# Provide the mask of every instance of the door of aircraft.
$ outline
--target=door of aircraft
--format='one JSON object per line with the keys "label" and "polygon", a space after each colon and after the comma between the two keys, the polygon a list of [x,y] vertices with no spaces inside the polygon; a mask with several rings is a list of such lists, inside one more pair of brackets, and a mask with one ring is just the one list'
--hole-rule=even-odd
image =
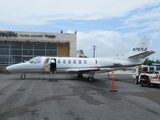
{"label": "door of aircraft", "polygon": [[50,63],[49,65],[50,58],[46,58],[45,62],[44,63],[44,67],[45,71],[49,72],[50,70]]}
{"label": "door of aircraft", "polygon": [[[45,71],[49,72],[50,71],[56,71],[56,59],[54,58],[46,58],[46,59],[44,63],[44,67]],[[51,59],[54,60],[54,63],[51,63]]]}

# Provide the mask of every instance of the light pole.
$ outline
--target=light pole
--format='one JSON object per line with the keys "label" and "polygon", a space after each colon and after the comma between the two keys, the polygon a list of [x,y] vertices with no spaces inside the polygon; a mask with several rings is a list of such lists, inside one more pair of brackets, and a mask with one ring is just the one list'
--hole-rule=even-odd
{"label": "light pole", "polygon": [[95,56],[95,47],[97,46],[93,46],[93,59]]}

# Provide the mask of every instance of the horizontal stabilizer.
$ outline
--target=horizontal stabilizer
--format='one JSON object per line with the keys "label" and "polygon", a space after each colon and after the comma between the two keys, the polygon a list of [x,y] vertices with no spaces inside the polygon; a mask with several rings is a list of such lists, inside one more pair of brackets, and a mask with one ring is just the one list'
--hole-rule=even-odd
{"label": "horizontal stabilizer", "polygon": [[156,52],[154,51],[145,51],[147,52],[143,52],[132,56],[129,56],[129,58],[144,58]]}

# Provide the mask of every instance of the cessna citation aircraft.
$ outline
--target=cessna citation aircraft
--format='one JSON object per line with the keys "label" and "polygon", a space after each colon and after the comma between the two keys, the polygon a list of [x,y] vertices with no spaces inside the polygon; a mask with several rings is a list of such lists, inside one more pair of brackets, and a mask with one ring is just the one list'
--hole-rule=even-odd
{"label": "cessna citation aircraft", "polygon": [[8,66],[6,69],[9,72],[22,72],[21,79],[25,79],[26,78],[25,73],[35,73],[42,72],[40,73],[51,72],[52,74],[57,73],[65,73],[78,74],[78,77],[82,77],[83,72],[84,73],[89,74],[88,81],[94,81],[94,77],[95,73],[99,72],[99,73],[103,72],[107,72],[113,70],[117,70],[124,69],[128,67],[132,67],[134,66],[141,65],[143,62],[145,57],[146,57],[156,52],[152,51],[147,51],[150,40],[149,38],[140,38],[136,44],[127,55],[119,57],[120,56],[109,58],[86,58],[58,57],[35,57],[28,61],[24,63],[21,63]]}

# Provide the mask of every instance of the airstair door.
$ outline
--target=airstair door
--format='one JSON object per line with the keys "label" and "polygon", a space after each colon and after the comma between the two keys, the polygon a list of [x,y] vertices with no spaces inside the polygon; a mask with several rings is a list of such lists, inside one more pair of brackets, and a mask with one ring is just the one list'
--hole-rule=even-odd
{"label": "airstair door", "polygon": [[44,67],[45,71],[49,72],[50,70],[50,58],[46,58],[45,62],[44,63]]}

